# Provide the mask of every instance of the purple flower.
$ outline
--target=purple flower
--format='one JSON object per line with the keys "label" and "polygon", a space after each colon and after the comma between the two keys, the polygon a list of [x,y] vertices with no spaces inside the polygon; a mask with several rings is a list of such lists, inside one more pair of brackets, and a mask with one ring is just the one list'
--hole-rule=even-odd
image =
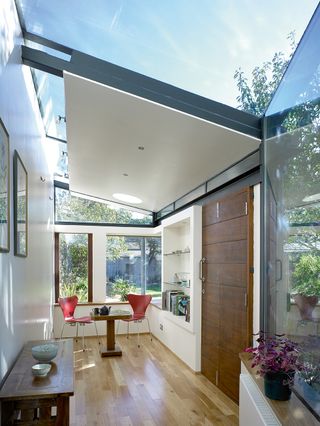
{"label": "purple flower", "polygon": [[302,366],[299,360],[299,346],[294,342],[288,339],[283,335],[277,335],[269,336],[262,331],[258,333],[258,339],[257,337],[258,346],[246,348],[245,351],[252,354],[252,367],[258,367],[257,373],[263,376],[269,372],[290,372],[301,370]]}

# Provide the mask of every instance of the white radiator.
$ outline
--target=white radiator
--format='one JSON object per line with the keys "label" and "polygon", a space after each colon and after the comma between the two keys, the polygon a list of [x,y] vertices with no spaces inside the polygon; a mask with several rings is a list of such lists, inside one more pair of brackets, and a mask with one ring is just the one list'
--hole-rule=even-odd
{"label": "white radiator", "polygon": [[239,426],[281,426],[281,424],[271,409],[257,385],[249,374],[240,374],[240,400],[239,415],[240,419]]}

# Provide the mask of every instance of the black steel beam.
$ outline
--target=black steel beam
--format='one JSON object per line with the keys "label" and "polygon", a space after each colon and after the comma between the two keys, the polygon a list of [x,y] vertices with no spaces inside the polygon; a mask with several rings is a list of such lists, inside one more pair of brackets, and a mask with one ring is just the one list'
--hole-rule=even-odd
{"label": "black steel beam", "polygon": [[71,56],[73,51],[73,49],[65,46],[56,42],[49,40],[39,35],[34,34],[27,31],[23,30],[23,37],[28,40],[47,47],[54,50],[64,53]]}
{"label": "black steel beam", "polygon": [[[206,193],[201,195],[198,197],[191,200],[178,208],[175,208],[175,202],[167,206],[156,213],[156,225],[160,223],[164,219],[194,204],[200,203],[211,195],[217,192],[231,184],[254,174],[254,183],[257,179],[260,183],[262,180],[262,175],[261,171],[262,161],[262,155],[260,147],[259,149],[251,153],[238,162],[233,164],[225,170],[202,184],[206,184]],[[173,209],[168,213],[161,215],[161,212],[166,210],[166,209],[173,204]]]}

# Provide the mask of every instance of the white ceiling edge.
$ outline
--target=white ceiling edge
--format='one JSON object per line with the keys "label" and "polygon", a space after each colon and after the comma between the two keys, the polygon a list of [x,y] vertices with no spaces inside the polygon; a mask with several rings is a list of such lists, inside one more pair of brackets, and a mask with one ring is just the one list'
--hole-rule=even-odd
{"label": "white ceiling edge", "polygon": [[[132,206],[152,211],[158,211],[259,148],[260,140],[225,127],[174,109],[81,77],[64,72],[70,181],[70,190],[117,202],[111,197],[114,192],[126,193],[142,199],[144,203]],[[138,146],[144,146],[144,151],[139,150]]]}

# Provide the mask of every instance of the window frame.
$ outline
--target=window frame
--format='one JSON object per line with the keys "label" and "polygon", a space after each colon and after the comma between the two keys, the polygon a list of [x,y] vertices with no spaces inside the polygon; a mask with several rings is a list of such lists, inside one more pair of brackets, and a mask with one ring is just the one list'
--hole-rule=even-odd
{"label": "window frame", "polygon": [[[107,239],[110,237],[121,237],[144,238],[145,240],[148,238],[158,238],[160,239],[161,257],[161,266],[160,271],[161,269],[160,275],[161,273],[160,284],[160,291],[162,288],[162,235],[160,234],[156,235],[132,234],[122,234],[116,233],[108,234],[108,233],[105,235],[106,239],[106,246],[107,244]],[[107,275],[108,269],[107,264],[108,260],[106,255],[106,285],[107,283]],[[146,281],[145,288],[147,291],[147,283]],[[148,294],[146,293],[147,292],[143,293],[139,293],[136,294]],[[106,297],[108,297],[107,293],[106,292]],[[141,290],[142,288],[142,283],[141,285]],[[147,275],[145,278],[147,279]]]}
{"label": "window frame", "polygon": [[[59,292],[60,288],[60,234],[84,234],[88,236],[88,299],[85,303],[93,303],[93,233],[68,232],[54,232],[54,273],[55,295],[55,303],[57,303],[60,296]],[[81,304],[81,302],[78,303]]]}

